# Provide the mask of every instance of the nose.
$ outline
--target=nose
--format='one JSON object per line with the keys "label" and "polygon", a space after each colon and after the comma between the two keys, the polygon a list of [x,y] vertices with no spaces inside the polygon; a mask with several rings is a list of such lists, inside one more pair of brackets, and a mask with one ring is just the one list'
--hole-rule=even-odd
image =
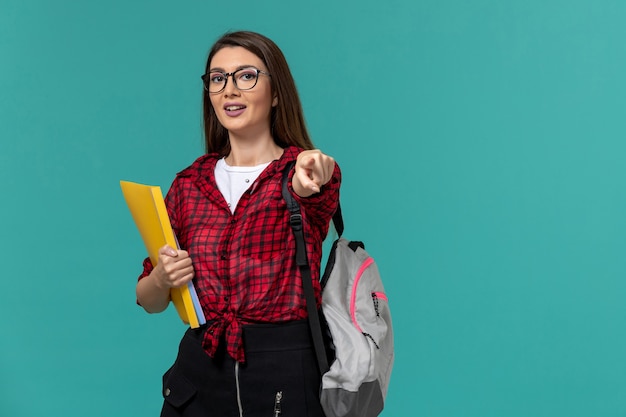
{"label": "nose", "polygon": [[239,91],[235,85],[234,80],[234,76],[235,75],[231,74],[227,77],[225,87],[223,93],[226,96],[230,96]]}

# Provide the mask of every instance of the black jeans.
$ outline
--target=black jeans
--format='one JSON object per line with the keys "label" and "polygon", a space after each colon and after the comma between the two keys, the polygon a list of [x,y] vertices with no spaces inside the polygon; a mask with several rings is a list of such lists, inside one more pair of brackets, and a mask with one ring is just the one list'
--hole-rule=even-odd
{"label": "black jeans", "polygon": [[308,322],[304,320],[280,325],[262,324],[244,326],[243,335],[246,358],[245,364],[239,364],[220,348],[213,359],[202,350],[202,338],[207,326],[188,330],[181,341],[176,361],[163,377],[164,404],[160,417],[241,417],[324,417],[319,401],[320,377],[309,331]]}

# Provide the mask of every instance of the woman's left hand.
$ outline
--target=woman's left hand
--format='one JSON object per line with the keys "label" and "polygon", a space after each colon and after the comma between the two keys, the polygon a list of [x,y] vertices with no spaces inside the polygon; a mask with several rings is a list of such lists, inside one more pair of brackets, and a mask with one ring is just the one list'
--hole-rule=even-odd
{"label": "woman's left hand", "polygon": [[331,180],[335,167],[335,159],[325,154],[318,150],[307,150],[300,153],[297,158],[295,166],[295,172],[292,181],[292,185],[295,192],[301,197],[307,197],[320,192],[322,186]]}

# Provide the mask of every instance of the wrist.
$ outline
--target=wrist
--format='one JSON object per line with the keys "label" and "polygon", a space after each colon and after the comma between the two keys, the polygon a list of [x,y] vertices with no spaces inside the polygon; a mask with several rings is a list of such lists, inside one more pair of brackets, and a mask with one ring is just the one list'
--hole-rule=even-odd
{"label": "wrist", "polygon": [[161,279],[157,269],[155,268],[151,274],[150,274],[149,278],[151,278],[152,284],[155,288],[161,291],[169,291],[169,287],[165,285],[163,280]]}

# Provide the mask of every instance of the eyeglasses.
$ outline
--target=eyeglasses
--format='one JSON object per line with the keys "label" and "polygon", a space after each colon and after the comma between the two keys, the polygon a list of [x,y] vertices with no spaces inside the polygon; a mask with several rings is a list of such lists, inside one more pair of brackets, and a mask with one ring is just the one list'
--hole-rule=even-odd
{"label": "eyeglasses", "polygon": [[260,74],[271,76],[270,74],[266,72],[253,67],[248,67],[246,68],[242,68],[230,73],[225,73],[218,71],[212,71],[201,76],[205,90],[211,93],[219,93],[225,89],[229,76],[232,77],[233,85],[239,90],[243,91],[253,89],[256,85]]}

